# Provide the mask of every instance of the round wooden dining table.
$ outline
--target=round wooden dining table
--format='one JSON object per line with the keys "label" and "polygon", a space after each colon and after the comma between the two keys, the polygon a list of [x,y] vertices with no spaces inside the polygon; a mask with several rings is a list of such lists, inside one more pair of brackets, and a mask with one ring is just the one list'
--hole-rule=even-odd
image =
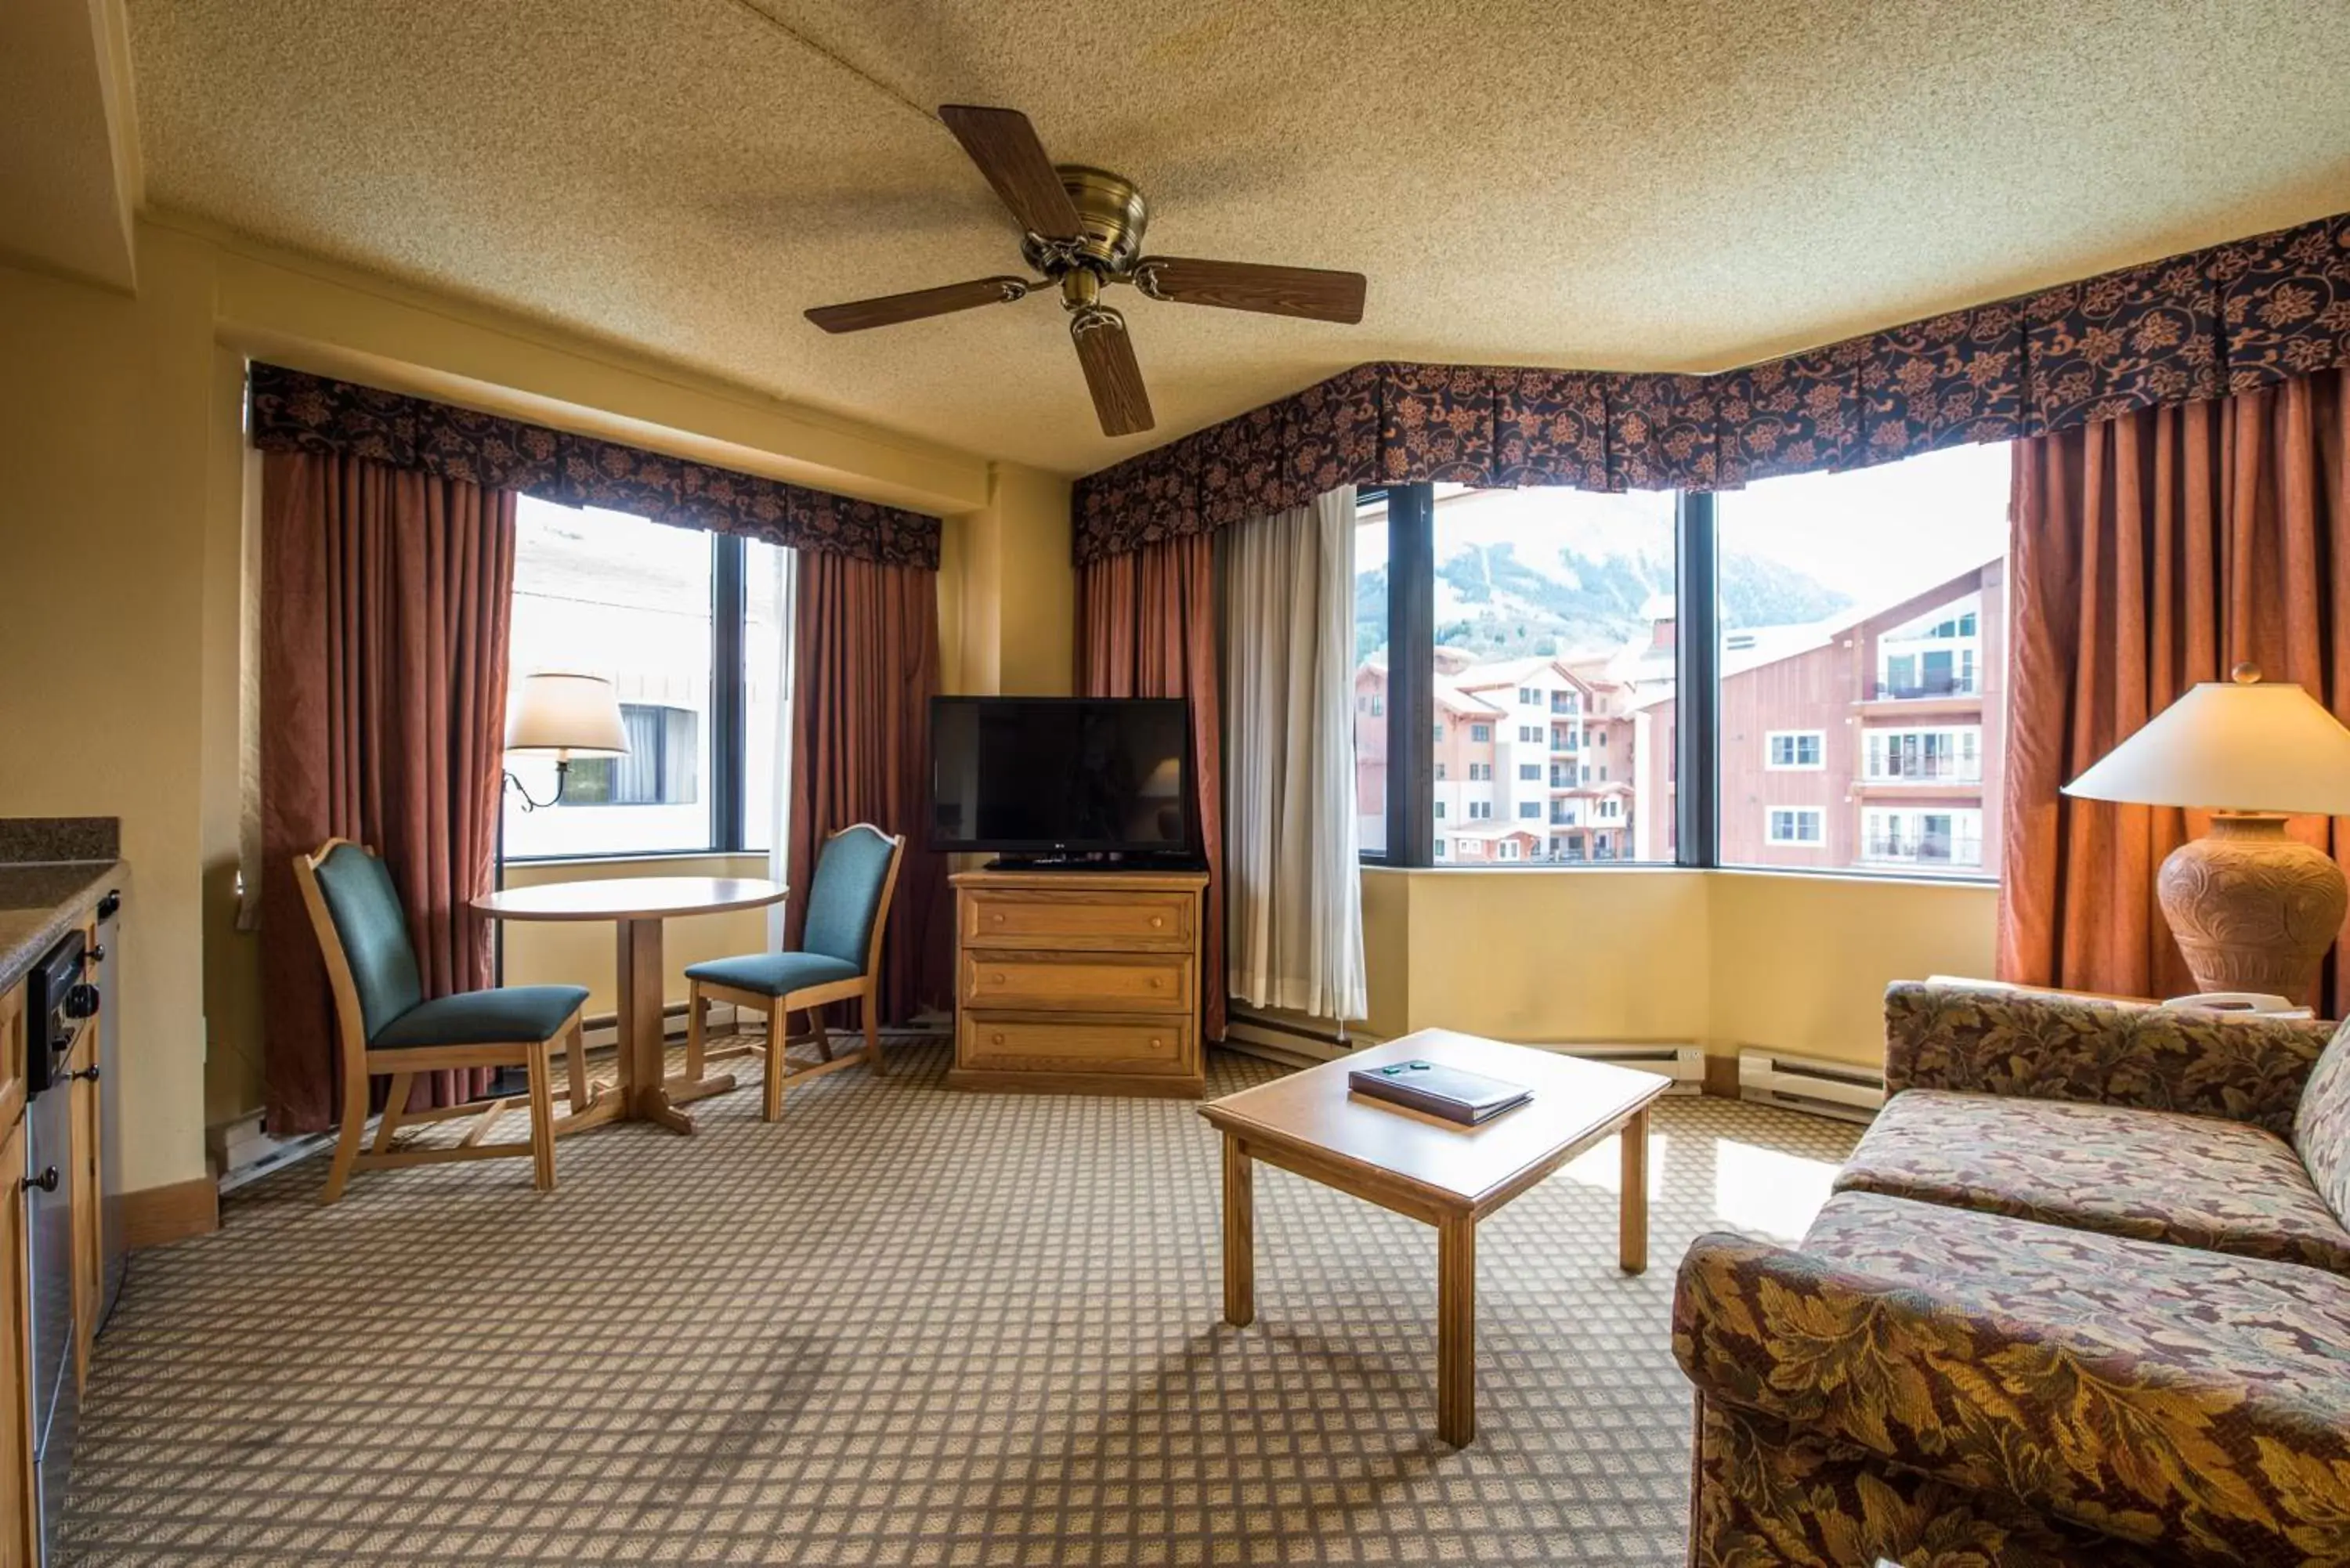
{"label": "round wooden dining table", "polygon": [[491,919],[544,921],[612,921],[617,929],[619,1104],[616,1118],[650,1121],[688,1135],[695,1124],[680,1106],[734,1087],[731,1075],[692,1081],[668,1078],[665,1068],[663,923],[668,919],[754,909],[782,901],[788,891],[783,884],[761,878],[662,877],[607,878],[504,889],[473,899],[471,907]]}

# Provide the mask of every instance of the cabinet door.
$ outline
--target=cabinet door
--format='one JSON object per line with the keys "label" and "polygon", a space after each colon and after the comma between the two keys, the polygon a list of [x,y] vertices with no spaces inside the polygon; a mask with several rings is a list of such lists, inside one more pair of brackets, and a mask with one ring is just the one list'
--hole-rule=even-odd
{"label": "cabinet door", "polygon": [[102,1012],[83,1029],[68,1064],[74,1075],[70,1082],[70,1158],[72,1162],[72,1295],[76,1336],[78,1387],[86,1387],[91,1352],[104,1298],[100,1129],[100,1083],[96,1076],[100,1029],[111,1025]]}
{"label": "cabinet door", "polygon": [[28,1568],[39,1559],[35,1545],[36,1507],[32,1469],[27,1214],[23,1188],[26,1157],[25,1125],[18,1116],[0,1143],[0,1568]]}

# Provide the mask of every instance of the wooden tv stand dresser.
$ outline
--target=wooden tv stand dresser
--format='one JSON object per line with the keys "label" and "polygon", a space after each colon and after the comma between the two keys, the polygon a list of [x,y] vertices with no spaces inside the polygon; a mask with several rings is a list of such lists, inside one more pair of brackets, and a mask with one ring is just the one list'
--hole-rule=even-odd
{"label": "wooden tv stand dresser", "polygon": [[947,1077],[958,1088],[1190,1096],[1204,1094],[1199,978],[1205,872],[974,870],[955,874],[957,942],[955,1062]]}

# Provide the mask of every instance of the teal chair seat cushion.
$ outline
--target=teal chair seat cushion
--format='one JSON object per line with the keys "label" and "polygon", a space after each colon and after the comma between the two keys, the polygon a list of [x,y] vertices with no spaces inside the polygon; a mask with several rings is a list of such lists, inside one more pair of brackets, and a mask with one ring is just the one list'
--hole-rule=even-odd
{"label": "teal chair seat cushion", "polygon": [[426,1001],[405,1012],[375,1034],[369,1043],[372,1049],[539,1042],[550,1038],[588,997],[586,988],[565,985],[528,985],[459,993]]}
{"label": "teal chair seat cushion", "polygon": [[689,966],[685,971],[689,979],[779,998],[801,990],[860,977],[860,966],[844,960],[816,953],[773,952],[718,960]]}

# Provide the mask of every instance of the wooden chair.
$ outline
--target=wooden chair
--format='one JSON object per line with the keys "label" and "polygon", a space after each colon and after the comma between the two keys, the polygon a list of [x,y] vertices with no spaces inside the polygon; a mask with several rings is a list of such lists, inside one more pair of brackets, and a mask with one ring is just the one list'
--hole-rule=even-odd
{"label": "wooden chair", "polygon": [[[339,1199],[352,1170],[526,1154],[534,1158],[536,1187],[544,1191],[555,1188],[554,1140],[556,1135],[611,1118],[619,1108],[616,1094],[591,1101],[586,1076],[581,1014],[588,992],[574,985],[517,986],[425,999],[401,902],[387,869],[370,849],[335,837],[313,855],[295,857],[295,872],[329,973],[338,1021],[343,1082],[340,1135],[321,1200],[328,1205]],[[405,1109],[416,1073],[502,1066],[525,1067],[528,1094],[411,1113]],[[461,1144],[448,1147],[395,1148],[394,1137],[401,1127],[479,1113]],[[499,1115],[527,1098],[532,1116],[528,1142],[484,1142]],[[372,1148],[362,1153],[369,1077],[390,1074],[390,1090]],[[569,1116],[558,1122],[552,1114],[551,1054],[567,1042]]]}
{"label": "wooden chair", "polygon": [[[699,1083],[708,1059],[751,1054],[762,1048],[749,1044],[708,1053],[705,1039],[705,1003],[716,1000],[763,1013],[766,1020],[763,1119],[779,1119],[786,1085],[861,1061],[886,1075],[879,1034],[879,980],[884,932],[902,857],[904,838],[859,823],[831,836],[823,847],[808,894],[806,923],[800,950],[717,960],[687,967],[690,989],[686,1077]],[[828,1003],[860,999],[865,1047],[857,1054],[835,1058],[820,1010]],[[794,1067],[786,1058],[788,1013],[806,1010],[822,1063]]]}

